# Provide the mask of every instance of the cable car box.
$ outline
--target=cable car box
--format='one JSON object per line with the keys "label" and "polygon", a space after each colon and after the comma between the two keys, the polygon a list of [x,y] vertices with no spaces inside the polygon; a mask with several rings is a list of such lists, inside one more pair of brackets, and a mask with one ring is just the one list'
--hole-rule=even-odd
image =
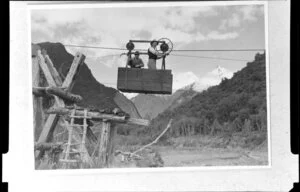
{"label": "cable car box", "polygon": [[119,69],[118,67],[118,77],[117,86],[118,90],[122,91],[123,92],[134,93],[157,94],[172,94],[172,83],[173,77],[171,71],[172,70],[159,70],[161,69],[155,70],[151,69],[131,68],[125,68],[120,67]]}

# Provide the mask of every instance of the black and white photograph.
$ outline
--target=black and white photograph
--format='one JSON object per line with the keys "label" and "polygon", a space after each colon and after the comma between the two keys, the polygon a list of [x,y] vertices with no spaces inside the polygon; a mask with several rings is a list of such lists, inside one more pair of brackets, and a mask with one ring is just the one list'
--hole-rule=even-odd
{"label": "black and white photograph", "polygon": [[267,73],[264,9],[264,4],[251,4],[249,5],[187,6],[90,8],[46,9],[31,10],[32,70],[34,120],[35,163],[36,169],[66,169],[111,168],[227,166],[268,166],[268,130]]}
{"label": "black and white photograph", "polygon": [[289,191],[297,180],[298,156],[291,152],[291,109],[290,90],[290,1],[160,1],[75,1],[43,1],[39,2],[10,2],[10,29],[9,152],[3,155],[3,181],[7,181],[10,191],[84,192],[113,191]]}

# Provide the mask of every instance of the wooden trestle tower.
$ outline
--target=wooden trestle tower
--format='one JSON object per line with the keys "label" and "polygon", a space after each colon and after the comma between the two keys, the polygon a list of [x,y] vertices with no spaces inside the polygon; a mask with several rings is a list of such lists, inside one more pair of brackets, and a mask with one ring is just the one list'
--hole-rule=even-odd
{"label": "wooden trestle tower", "polygon": [[[62,151],[60,157],[59,162],[63,164],[63,168],[70,168],[72,164],[79,164],[80,168],[99,167],[109,167],[113,159],[114,143],[114,138],[116,134],[115,126],[111,126],[111,122],[135,124],[146,126],[150,123],[147,120],[131,118],[127,116],[121,116],[114,113],[110,114],[98,111],[94,111],[76,106],[76,103],[81,101],[83,97],[70,93],[74,84],[79,71],[85,60],[85,56],[78,52],[75,56],[68,73],[63,81],[54,66],[46,51],[40,49],[38,45],[32,44],[32,66],[34,121],[34,130],[43,128],[35,144],[35,151],[36,159],[41,159],[46,150],[57,145],[62,146]],[[67,133],[67,142],[63,143],[54,143],[53,135],[59,121],[63,129],[62,134]],[[102,121],[102,127],[99,136],[95,135],[88,125],[88,120]],[[42,107],[42,99],[47,99],[54,100],[53,106],[45,111]],[[98,157],[93,159],[91,153],[87,148],[87,143],[94,146],[98,153]],[[48,85],[47,87],[40,87],[40,69],[44,76]],[[65,100],[74,104],[66,107]],[[75,124],[76,119],[83,123],[81,124]]]}

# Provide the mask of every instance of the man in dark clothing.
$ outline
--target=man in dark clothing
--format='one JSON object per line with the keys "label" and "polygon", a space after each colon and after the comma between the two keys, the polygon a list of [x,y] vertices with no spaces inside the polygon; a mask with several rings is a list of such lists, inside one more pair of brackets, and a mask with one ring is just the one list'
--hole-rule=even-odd
{"label": "man in dark clothing", "polygon": [[128,65],[132,68],[140,68],[144,67],[144,64],[141,58],[139,58],[139,52],[137,51],[136,50],[134,58],[129,59],[128,61]]}

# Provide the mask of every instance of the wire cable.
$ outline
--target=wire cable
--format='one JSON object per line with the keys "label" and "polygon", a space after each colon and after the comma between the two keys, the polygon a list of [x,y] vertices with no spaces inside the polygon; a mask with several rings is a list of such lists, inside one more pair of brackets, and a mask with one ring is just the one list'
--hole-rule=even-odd
{"label": "wire cable", "polygon": [[[260,51],[265,51],[265,49],[196,49],[194,50],[174,50],[172,51],[183,52],[199,52],[203,51],[204,52],[223,51],[225,52],[230,51]],[[214,57],[210,57],[191,55],[186,55],[174,54],[170,54],[170,56],[177,56],[186,57],[197,58],[208,59],[225,60],[236,61],[251,62],[248,60],[238,59],[230,58]],[[124,51],[128,51],[128,50],[124,48],[110,47],[89,46],[80,45],[63,44],[66,46],[73,47],[91,48],[115,50]],[[97,58],[114,56],[118,56],[118,54],[114,54],[112,55],[106,55],[98,57],[88,57],[91,58]],[[137,49],[135,50],[142,51],[147,51],[144,49]]]}
{"label": "wire cable", "polygon": [[[175,54],[170,54],[170,56],[176,56],[185,57],[198,58],[209,59],[224,60],[236,61],[240,61],[251,62],[248,60],[239,59],[231,58],[215,57],[197,56],[193,55],[189,55]],[[101,58],[112,57],[121,56],[118,54],[115,54],[111,55],[98,56],[92,57],[87,57],[87,59],[97,58]]]}
{"label": "wire cable", "polygon": [[100,58],[111,57],[120,56],[120,54],[113,54],[109,55],[97,56],[92,56],[86,57],[89,59],[96,58]]}
{"label": "wire cable", "polygon": [[91,46],[76,45],[67,44],[64,44],[64,46],[70,47],[74,47],[89,48],[103,49],[116,50],[122,50],[123,51],[128,49],[123,48],[109,47],[105,47]]}
{"label": "wire cable", "polygon": [[[179,51],[186,52],[218,52],[235,51],[265,51],[265,49],[259,48],[255,49],[189,49],[183,50],[185,49],[171,50],[174,51],[181,52]],[[127,51],[127,49],[126,48],[108,47],[92,46],[76,45],[68,44],[64,44],[64,46],[73,47],[91,48],[100,49],[118,50]],[[144,51],[148,51],[145,49],[136,49],[134,50]]]}
{"label": "wire cable", "polygon": [[235,51],[247,51],[245,52],[251,51],[249,52],[254,51],[265,51],[265,49],[192,49],[190,50],[171,50],[174,51],[180,52],[178,51],[187,52],[198,52],[196,51],[205,52],[220,52]]}
{"label": "wire cable", "polygon": [[242,61],[249,62],[249,60],[238,59],[230,58],[213,57],[198,56],[188,55],[187,55],[171,54],[169,55],[171,56],[175,56],[188,57],[197,58],[210,59],[223,60],[238,61]]}

